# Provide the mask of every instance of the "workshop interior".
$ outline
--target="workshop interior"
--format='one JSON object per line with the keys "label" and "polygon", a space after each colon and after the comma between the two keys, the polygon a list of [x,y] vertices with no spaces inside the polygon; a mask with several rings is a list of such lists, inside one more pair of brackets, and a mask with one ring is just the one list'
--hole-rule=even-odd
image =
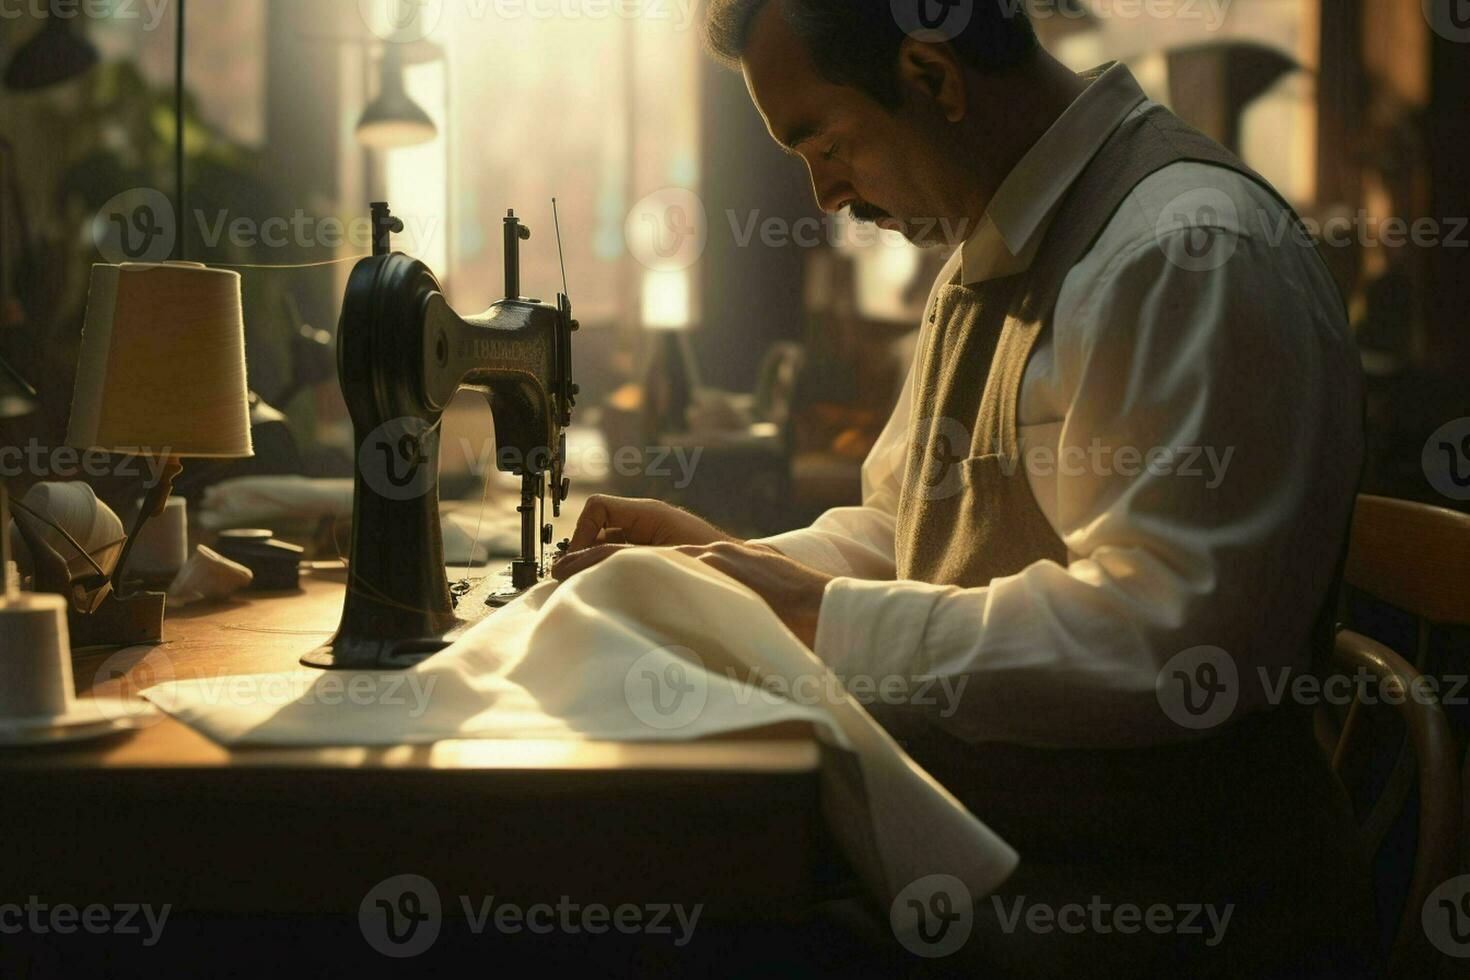
{"label": "workshop interior", "polygon": [[[594,499],[662,500],[742,541],[768,540],[865,502],[865,465],[905,391],[933,286],[953,253],[815,206],[808,169],[773,141],[742,76],[708,56],[698,0],[0,0],[0,451],[4,592],[0,612],[0,976],[345,975],[508,968],[524,976],[597,966],[606,975],[1019,976],[976,972],[936,933],[1005,881],[1013,848],[922,770],[850,694],[793,695],[834,681],[804,643],[711,562],[625,553],[564,583],[554,577]],[[1334,619],[1337,652],[1311,716],[1324,758],[1350,806],[1371,891],[1374,976],[1447,977],[1470,974],[1470,687],[1470,334],[1464,290],[1470,239],[1470,23],[1457,0],[1092,0],[1025,0],[1038,42],[1074,73],[1117,61],[1153,100],[1264,177],[1309,229],[1343,304],[1363,376],[1363,460]],[[1025,918],[1039,947],[1063,930]]]}

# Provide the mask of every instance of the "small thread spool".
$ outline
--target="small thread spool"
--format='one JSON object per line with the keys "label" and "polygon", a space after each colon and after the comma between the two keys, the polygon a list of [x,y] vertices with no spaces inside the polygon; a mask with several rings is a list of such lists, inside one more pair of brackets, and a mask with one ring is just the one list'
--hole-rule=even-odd
{"label": "small thread spool", "polygon": [[39,719],[67,714],[72,708],[74,694],[65,599],[58,595],[21,593],[17,598],[0,600],[0,720]]}
{"label": "small thread spool", "polygon": [[[63,528],[91,555],[124,539],[125,531],[122,522],[112,510],[98,498],[89,485],[81,482],[35,484],[22,500],[27,507]],[[65,536],[43,521],[19,510],[15,513],[15,523],[22,524],[68,561],[76,557],[74,548]],[[17,550],[23,567],[34,571],[34,558],[23,545]]]}
{"label": "small thread spool", "polygon": [[187,263],[139,264],[93,265],[67,441],[73,447],[153,457],[239,458],[251,455],[240,274]]}
{"label": "small thread spool", "polygon": [[170,497],[163,513],[145,524],[129,558],[128,572],[135,574],[147,581],[165,584],[172,581],[188,560],[188,535],[187,502],[183,497]]}

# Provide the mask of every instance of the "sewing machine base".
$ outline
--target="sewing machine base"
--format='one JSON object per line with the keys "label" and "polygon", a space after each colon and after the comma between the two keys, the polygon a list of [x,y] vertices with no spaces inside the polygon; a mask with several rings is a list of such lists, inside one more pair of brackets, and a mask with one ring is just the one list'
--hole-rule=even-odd
{"label": "sewing machine base", "polygon": [[404,640],[348,643],[335,640],[302,656],[299,661],[304,666],[333,670],[402,670],[411,668],[445,649],[473,626],[526,591],[515,587],[508,572],[465,580],[469,588],[455,588],[451,590],[455,603],[456,622],[449,630],[439,636],[427,636]]}
{"label": "sewing machine base", "polygon": [[161,643],[166,599],[165,594],[160,592],[139,592],[123,597],[111,593],[92,614],[80,614],[71,609],[68,613],[68,631],[73,649],[103,646],[129,646]]}

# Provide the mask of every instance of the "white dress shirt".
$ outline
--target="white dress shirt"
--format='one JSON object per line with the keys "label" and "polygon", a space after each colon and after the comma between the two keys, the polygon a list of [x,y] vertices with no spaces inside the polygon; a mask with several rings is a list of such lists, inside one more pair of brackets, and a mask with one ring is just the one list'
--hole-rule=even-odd
{"label": "white dress shirt", "polygon": [[[1226,650],[1240,671],[1242,708],[1258,707],[1267,695],[1257,676],[1289,667],[1279,650],[1303,650],[1335,565],[1343,517],[1314,504],[1307,488],[1329,486],[1350,500],[1361,459],[1359,364],[1335,285],[1315,253],[1285,233],[1286,212],[1270,193],[1238,173],[1205,164],[1174,163],[1132,190],[1091,251],[1068,273],[1050,330],[1039,340],[1024,374],[1017,421],[1030,489],[1069,554],[1066,567],[1047,560],[973,590],[895,579],[895,520],[914,406],[912,369],[893,414],[863,467],[863,506],[830,510],[809,527],[764,540],[781,552],[832,575],[821,609],[814,652],[848,683],[920,678],[964,685],[962,698],[944,725],[965,739],[1087,747],[1092,732],[1117,732],[1159,717],[1154,684],[1162,666],[1186,649],[1208,644]],[[1151,106],[1126,68],[1114,65],[1089,87],[1022,159],[995,194],[983,223],[938,276],[936,290],[962,264],[967,285],[1027,270],[1061,198],[1120,122]],[[1159,505],[1173,498],[1157,481],[1207,480],[1213,502],[1209,513],[1177,513]],[[1140,741],[1191,734],[1139,730]],[[1203,253],[1228,260],[1193,263],[1178,257]]]}

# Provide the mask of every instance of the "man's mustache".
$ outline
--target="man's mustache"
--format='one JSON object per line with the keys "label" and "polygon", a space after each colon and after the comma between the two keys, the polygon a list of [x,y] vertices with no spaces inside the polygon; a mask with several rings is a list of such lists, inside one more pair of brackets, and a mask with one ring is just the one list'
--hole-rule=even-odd
{"label": "man's mustache", "polygon": [[852,219],[860,223],[874,223],[882,219],[891,218],[890,214],[882,209],[865,202],[859,202],[849,205],[848,210]]}

